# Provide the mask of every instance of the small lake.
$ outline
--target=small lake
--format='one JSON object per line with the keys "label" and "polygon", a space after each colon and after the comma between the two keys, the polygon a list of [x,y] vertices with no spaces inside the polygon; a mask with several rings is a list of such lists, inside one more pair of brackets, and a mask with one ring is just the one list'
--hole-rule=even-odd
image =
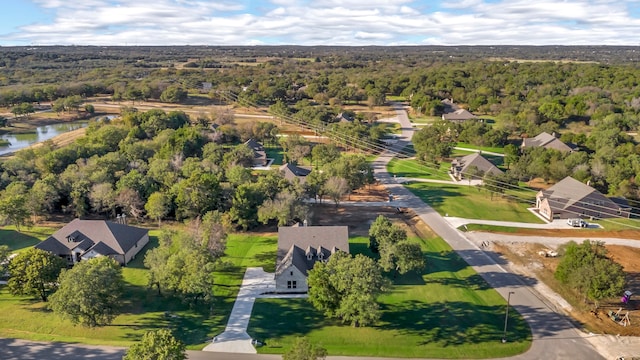
{"label": "small lake", "polygon": [[14,152],[27,147],[33,144],[47,140],[64,133],[88,126],[88,121],[81,121],[79,122],[73,122],[63,123],[41,126],[37,127],[34,132],[22,134],[8,134],[0,135],[0,139],[9,141],[11,145],[5,146],[0,146],[0,155]]}

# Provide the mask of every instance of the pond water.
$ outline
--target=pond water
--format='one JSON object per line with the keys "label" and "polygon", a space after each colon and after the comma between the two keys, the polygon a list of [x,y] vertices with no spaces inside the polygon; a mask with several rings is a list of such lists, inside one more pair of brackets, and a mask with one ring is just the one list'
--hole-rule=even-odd
{"label": "pond water", "polygon": [[22,134],[8,134],[0,135],[0,139],[8,141],[10,145],[2,146],[3,141],[0,141],[0,155],[14,152],[27,147],[35,143],[41,142],[52,138],[58,135],[74,130],[88,126],[88,121],[82,121],[78,122],[72,122],[41,126],[37,127],[34,132]]}

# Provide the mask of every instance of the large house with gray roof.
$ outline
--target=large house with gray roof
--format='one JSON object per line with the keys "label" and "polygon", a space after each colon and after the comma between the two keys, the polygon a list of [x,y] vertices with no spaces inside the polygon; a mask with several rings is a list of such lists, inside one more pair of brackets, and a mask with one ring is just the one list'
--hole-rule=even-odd
{"label": "large house with gray roof", "polygon": [[630,213],[629,208],[615,202],[611,199],[605,196],[597,190],[571,177],[567,177],[549,188],[545,190],[539,191],[536,197],[536,209],[542,217],[550,221],[556,218],[577,218],[579,217],[588,218],[630,217]]}
{"label": "large house with gray roof", "polygon": [[70,266],[82,260],[86,260],[100,256],[108,256],[116,260],[122,265],[128,264],[149,241],[148,230],[124,224],[101,220],[87,220],[75,219],[69,223],[42,242],[36,245],[35,247],[66,259]]}
{"label": "large house with gray roof", "polygon": [[522,141],[521,148],[523,149],[535,147],[543,147],[549,149],[553,149],[564,152],[570,152],[574,149],[560,140],[555,136],[546,132],[544,132],[533,138],[523,138],[523,143]]}
{"label": "large house with gray roof", "polygon": [[301,167],[290,163],[286,163],[279,167],[279,170],[283,175],[285,179],[291,182],[295,181],[297,178],[300,184],[304,184],[306,181],[306,177],[311,173],[311,169],[306,167]]}
{"label": "large house with gray roof", "polygon": [[499,175],[503,173],[503,172],[487,159],[483,157],[480,153],[474,153],[453,160],[451,165],[450,172],[455,179],[459,181],[465,178],[480,178],[486,174]]}
{"label": "large house with gray roof", "polygon": [[276,282],[276,292],[283,293],[303,293],[308,291],[307,279],[309,270],[313,269],[316,262],[321,261],[325,262],[337,251],[349,252],[348,231],[348,226],[293,226],[289,227],[278,227],[278,246],[275,278]]}
{"label": "large house with gray roof", "polygon": [[262,144],[251,138],[244,143],[247,146],[253,151],[254,157],[253,162],[253,166],[266,166],[268,161],[266,152]]}

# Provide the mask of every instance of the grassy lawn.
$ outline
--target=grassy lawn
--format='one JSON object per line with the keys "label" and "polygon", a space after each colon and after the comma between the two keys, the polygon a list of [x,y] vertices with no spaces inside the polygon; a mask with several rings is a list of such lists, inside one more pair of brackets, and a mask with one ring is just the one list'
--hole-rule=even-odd
{"label": "grassy lawn", "polygon": [[[408,177],[439,180],[451,180],[448,174],[450,164],[446,163],[442,163],[439,165],[430,165],[426,166],[414,159],[399,159],[393,158],[387,166],[387,170],[390,174],[402,177]],[[440,168],[436,171],[433,166],[440,166]]]}
{"label": "grassy lawn", "polygon": [[490,192],[478,188],[474,186],[425,183],[411,183],[406,186],[417,196],[418,196],[442,215],[474,219],[524,222],[535,223],[543,223],[526,209],[528,204],[502,198],[494,193],[493,197]]}
{"label": "grassy lawn", "polygon": [[435,116],[426,116],[416,117],[410,116],[410,122],[416,124],[430,124],[436,121],[441,119],[441,117]]}
{"label": "grassy lawn", "polygon": [[283,155],[284,153],[282,148],[280,147],[265,147],[265,151],[267,155],[267,158],[273,158],[274,160],[272,164],[274,166],[278,166],[283,165]]}
{"label": "grassy lawn", "polygon": [[[329,355],[434,358],[486,358],[511,356],[526,351],[531,343],[529,327],[515,311],[510,312],[508,336],[513,340],[506,344],[500,344],[504,324],[505,300],[491,288],[440,238],[424,240],[414,238],[422,247],[428,265],[422,274],[408,274],[395,278],[392,290],[379,298],[383,312],[381,320],[373,327],[355,328],[325,317],[311,306],[306,299],[258,299],[255,304],[249,328],[250,335],[266,343],[259,349],[259,353],[281,353],[287,350],[297,336],[307,336],[312,343],[318,343],[327,348]],[[352,252],[367,253],[367,237],[350,239]]]}
{"label": "grassy lawn", "polygon": [[0,245],[7,245],[11,251],[20,251],[35,245],[36,244],[45,239],[58,229],[43,227],[32,227],[28,228],[22,227],[20,232],[16,231],[14,226],[7,226],[0,229]]}
{"label": "grassy lawn", "polygon": [[473,149],[477,150],[493,152],[503,154],[504,152],[504,148],[502,147],[485,147],[477,146],[467,143],[466,143],[461,142],[457,143],[456,147],[459,147]]}
{"label": "grassy lawn", "polygon": [[[127,346],[138,340],[148,330],[168,327],[174,330],[175,335],[187,344],[189,349],[200,349],[207,344],[207,340],[223,331],[243,277],[245,268],[249,266],[262,266],[268,271],[274,271],[277,237],[240,234],[229,235],[226,252],[218,269],[214,274],[214,299],[213,306],[192,307],[171,296],[159,296],[156,290],[147,287],[147,271],[142,264],[146,251],[158,246],[158,230],[151,230],[150,235],[150,243],[123,270],[126,287],[123,303],[123,312],[111,325],[93,329],[74,325],[49,311],[44,303],[28,297],[17,297],[10,295],[5,287],[0,287],[0,313],[12,315],[0,317],[0,337],[11,337],[42,341],[78,342],[82,343]],[[2,228],[0,232],[0,244],[6,244],[15,250],[26,248],[35,244],[56,230],[47,228],[36,228],[18,233],[9,228]]]}

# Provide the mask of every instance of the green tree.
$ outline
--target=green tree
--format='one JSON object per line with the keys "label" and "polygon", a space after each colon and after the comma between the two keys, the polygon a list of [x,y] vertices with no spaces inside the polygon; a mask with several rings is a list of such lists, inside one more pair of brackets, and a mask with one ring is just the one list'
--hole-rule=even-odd
{"label": "green tree", "polygon": [[162,225],[161,224],[161,220],[168,215],[171,210],[171,199],[165,194],[161,192],[155,192],[150,195],[147,202],[144,206],[146,212],[149,217],[158,221],[158,226]]}
{"label": "green tree", "polygon": [[303,201],[303,198],[294,192],[286,190],[276,195],[276,199],[267,199],[258,209],[258,220],[264,224],[267,224],[270,220],[274,219],[278,220],[278,226],[284,226],[295,220],[303,220],[307,218],[308,212],[308,208]]}
{"label": "green tree", "polygon": [[163,91],[160,97],[160,101],[170,103],[179,103],[187,99],[187,92],[182,88],[178,86],[170,86],[165,90]]}
{"label": "green tree", "polygon": [[585,240],[581,245],[574,242],[570,242],[565,249],[565,253],[555,272],[555,277],[563,283],[571,286],[587,299],[594,301],[597,305],[600,300],[613,297],[620,294],[623,291],[625,283],[625,274],[621,266],[606,256],[606,249],[602,242]]}
{"label": "green tree", "polygon": [[27,206],[28,192],[26,185],[21,182],[13,182],[7,186],[7,188],[0,193],[0,218],[11,224],[14,224],[19,233],[21,226],[29,224],[29,210]]}
{"label": "green tree", "polygon": [[34,219],[33,220],[35,223],[36,217],[52,211],[55,203],[59,200],[60,196],[55,186],[56,178],[51,174],[47,175],[47,176],[37,180],[27,194],[26,207],[32,215]]}
{"label": "green tree", "polygon": [[412,139],[417,155],[419,159],[431,162],[450,155],[456,143],[455,134],[455,125],[450,122],[443,120],[438,120],[430,126],[423,127],[421,130],[415,133]]}
{"label": "green tree", "polygon": [[283,360],[312,360],[325,359],[327,355],[326,349],[320,346],[311,344],[306,337],[297,337],[292,347],[283,354]]}
{"label": "green tree", "polygon": [[402,274],[415,270],[420,270],[424,268],[424,259],[420,245],[408,241],[406,231],[394,224],[387,218],[381,215],[372,224],[369,231],[370,247],[374,252],[378,251],[380,254],[379,265],[386,271],[392,271]]}
{"label": "green tree", "polygon": [[183,360],[187,358],[185,344],[173,336],[170,330],[166,329],[149,331],[144,334],[141,340],[130,347],[123,358],[123,360]]}
{"label": "green tree", "polygon": [[0,245],[0,277],[4,277],[9,271],[9,257],[11,252],[10,248],[6,245]]}
{"label": "green tree", "polygon": [[60,273],[67,265],[66,261],[61,258],[50,253],[36,248],[31,248],[18,254],[9,264],[9,271],[10,277],[8,281],[8,287],[11,294],[16,295],[24,295],[37,296],[43,301],[47,301],[50,294],[54,292],[58,287],[57,280]]}
{"label": "green tree", "polygon": [[376,299],[379,294],[386,290],[388,282],[382,275],[382,271],[373,259],[360,254],[353,257],[343,252],[337,252],[331,256],[327,263],[317,262],[313,269],[309,272],[308,282],[309,286],[309,300],[315,308],[322,311],[328,316],[336,318],[355,327],[368,325],[374,323],[379,319],[381,312]]}
{"label": "green tree", "polygon": [[121,306],[124,289],[124,281],[121,267],[113,258],[103,256],[76,263],[73,268],[62,272],[58,280],[60,284],[58,291],[51,296],[49,306],[54,312],[70,319],[72,323],[90,327],[102,326],[110,324],[118,314]]}

